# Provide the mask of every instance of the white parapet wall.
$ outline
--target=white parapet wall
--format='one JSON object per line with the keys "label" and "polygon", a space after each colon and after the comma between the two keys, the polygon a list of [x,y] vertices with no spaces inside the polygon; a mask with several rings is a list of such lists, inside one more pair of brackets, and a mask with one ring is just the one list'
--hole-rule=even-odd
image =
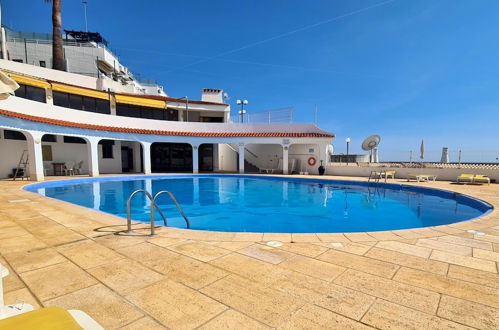
{"label": "white parapet wall", "polygon": [[326,173],[327,175],[340,176],[365,177],[369,177],[371,171],[381,171],[392,170],[396,171],[395,176],[396,179],[406,179],[409,174],[423,174],[436,175],[438,180],[451,181],[455,181],[458,176],[463,173],[488,175],[493,180],[499,181],[499,170],[495,169],[465,168],[407,168],[387,167],[365,166],[339,166],[328,166]]}

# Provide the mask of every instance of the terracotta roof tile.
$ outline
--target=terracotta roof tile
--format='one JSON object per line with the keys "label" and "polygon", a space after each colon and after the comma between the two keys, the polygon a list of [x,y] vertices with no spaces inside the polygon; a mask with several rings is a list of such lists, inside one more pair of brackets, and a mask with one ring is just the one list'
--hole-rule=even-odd
{"label": "terracotta roof tile", "polygon": [[135,128],[117,127],[99,125],[73,122],[62,120],[36,116],[0,109],[0,115],[17,118],[29,121],[68,127],[105,131],[155,135],[178,136],[205,137],[308,137],[335,138],[334,134],[323,132],[325,133],[311,132],[261,132],[205,132],[183,131],[155,130]]}

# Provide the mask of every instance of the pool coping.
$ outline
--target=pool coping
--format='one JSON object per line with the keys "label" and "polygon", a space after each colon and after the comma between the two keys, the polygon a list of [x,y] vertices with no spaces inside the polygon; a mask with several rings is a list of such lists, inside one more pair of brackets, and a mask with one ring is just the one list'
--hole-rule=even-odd
{"label": "pool coping", "polygon": [[[444,188],[437,187],[428,187],[432,183],[403,182],[399,180],[393,183],[400,185],[408,185],[417,187],[426,186],[426,188],[455,192],[469,196],[479,201],[487,203],[493,207],[489,212],[476,218],[445,225],[408,229],[343,233],[277,233],[255,232],[230,232],[187,229],[160,226],[156,228],[156,234],[162,236],[192,240],[217,241],[239,241],[266,242],[270,241],[316,243],[351,242],[373,242],[391,240],[405,240],[436,237],[465,232],[469,230],[479,231],[499,225],[491,219],[496,216],[499,205],[499,201],[492,201],[482,196],[477,196],[476,192],[463,192],[460,188],[471,185],[454,185],[449,181],[438,181],[438,185],[442,183],[449,185]],[[64,205],[81,209],[114,219],[117,227],[126,225],[122,218],[111,214],[52,198],[43,196],[25,189],[24,187],[38,183],[32,183],[20,186],[22,191],[55,201]],[[365,182],[363,177],[326,176],[310,175],[305,176],[289,175],[247,174],[241,174],[245,176],[284,177],[306,179],[339,180],[344,181]],[[182,175],[190,175],[185,173],[170,173],[168,174],[159,174],[143,175],[131,174],[130,176],[151,177]],[[58,178],[49,181],[57,181],[81,179],[93,179],[88,177],[74,177],[70,178],[64,177],[64,179]],[[108,177],[128,176],[121,174],[115,175],[102,175],[95,178],[96,180]],[[199,175],[225,175],[221,173],[203,173]],[[133,221],[134,224],[144,224],[143,222]],[[146,227],[140,232],[147,232]],[[237,176],[239,174],[224,174]],[[473,185],[472,187],[481,187]]]}

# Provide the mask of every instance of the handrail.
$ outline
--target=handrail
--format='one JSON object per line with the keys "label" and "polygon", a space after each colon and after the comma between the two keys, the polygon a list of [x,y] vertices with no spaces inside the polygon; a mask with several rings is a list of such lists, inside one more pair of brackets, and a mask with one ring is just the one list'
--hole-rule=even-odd
{"label": "handrail", "polygon": [[190,226],[190,222],[179,203],[177,201],[173,194],[169,191],[163,190],[164,191],[159,191],[159,192],[155,194],[152,200],[152,203],[156,204],[156,199],[163,194],[166,193],[170,198],[176,206],[178,210],[181,214],[186,222],[187,227],[189,230]]}
{"label": "handrail", "polygon": [[131,224],[131,201],[134,196],[139,193],[143,193],[148,197],[151,202],[150,209],[150,218],[151,232],[151,236],[154,235],[154,222],[155,216],[153,207],[157,207],[156,208],[162,217],[164,222],[165,226],[167,226],[167,221],[165,216],[155,202],[153,198],[150,193],[145,190],[140,189],[133,191],[127,200],[126,204],[127,216],[127,232],[131,232],[132,231]]}
{"label": "handrail", "polygon": [[[246,151],[250,154],[256,158],[258,158],[260,157],[253,152],[247,148],[245,146],[245,151]],[[239,153],[239,150],[238,150],[231,145],[232,144],[226,143],[227,146],[233,151],[237,153]]]}

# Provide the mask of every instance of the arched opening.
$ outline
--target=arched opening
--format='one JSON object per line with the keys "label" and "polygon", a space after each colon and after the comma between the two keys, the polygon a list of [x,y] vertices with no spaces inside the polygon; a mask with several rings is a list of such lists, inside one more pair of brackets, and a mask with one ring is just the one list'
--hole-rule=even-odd
{"label": "arched opening", "polygon": [[99,173],[106,174],[137,173],[143,172],[142,154],[143,152],[140,142],[105,139],[101,139],[98,144]]}
{"label": "arched opening", "polygon": [[[0,129],[0,136],[1,134],[0,143],[1,156],[0,167],[0,178],[11,178],[15,173],[18,165],[21,159],[23,152],[27,153],[27,136],[23,132],[15,130],[5,129]],[[26,173],[27,176],[30,173]]]}
{"label": "arched opening", "polygon": [[151,171],[156,173],[161,172],[192,172],[193,168],[192,160],[193,160],[192,154],[193,150],[191,145],[187,143],[172,143],[156,142],[151,145]]}

